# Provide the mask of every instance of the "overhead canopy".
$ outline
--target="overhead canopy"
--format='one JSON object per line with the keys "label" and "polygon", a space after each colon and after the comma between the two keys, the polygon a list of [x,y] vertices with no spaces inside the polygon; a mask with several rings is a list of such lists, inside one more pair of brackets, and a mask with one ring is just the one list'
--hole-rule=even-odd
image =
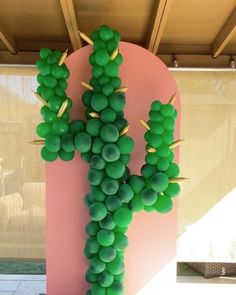
{"label": "overhead canopy", "polygon": [[86,44],[80,39],[79,31],[89,34],[102,24],[106,24],[119,31],[124,41],[132,42],[147,48],[155,54],[159,55],[166,64],[172,66],[174,54],[177,58],[180,66],[212,66],[216,67],[229,66],[230,55],[236,54],[236,6],[235,0],[210,0],[206,1],[192,0],[108,0],[42,0],[38,1],[24,0],[7,0],[1,5],[0,14],[0,63],[32,63],[36,60],[38,51],[45,46],[62,50],[68,48],[71,52]]}

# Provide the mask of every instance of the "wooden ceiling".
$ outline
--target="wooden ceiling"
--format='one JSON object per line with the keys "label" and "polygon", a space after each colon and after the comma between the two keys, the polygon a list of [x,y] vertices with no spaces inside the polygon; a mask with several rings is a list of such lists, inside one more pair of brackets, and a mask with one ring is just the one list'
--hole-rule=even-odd
{"label": "wooden ceiling", "polygon": [[70,52],[85,45],[79,35],[79,31],[89,34],[102,24],[106,24],[119,31],[123,41],[135,43],[148,49],[159,56],[168,66],[173,66],[173,56],[177,58],[180,67],[228,67],[231,56],[236,55],[236,0],[118,0],[42,0],[38,1],[26,0],[1,0],[0,19],[0,64],[33,64],[37,58],[39,49],[46,46],[64,51],[68,47]]}

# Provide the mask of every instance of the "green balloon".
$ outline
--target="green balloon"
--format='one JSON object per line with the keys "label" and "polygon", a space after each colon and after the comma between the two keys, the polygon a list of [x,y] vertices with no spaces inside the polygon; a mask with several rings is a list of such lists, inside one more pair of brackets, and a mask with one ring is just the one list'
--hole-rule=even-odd
{"label": "green balloon", "polygon": [[[40,94],[42,98],[46,100],[47,101],[51,98],[53,97],[54,93],[53,94],[53,89],[51,88],[49,88],[45,86],[43,86]],[[38,90],[37,91],[38,93]]]}
{"label": "green balloon", "polygon": [[151,121],[148,121],[148,125],[150,126],[151,130],[150,130],[152,134],[162,135],[164,131],[163,125],[162,125],[163,123]]}
{"label": "green balloon", "polygon": [[40,57],[43,59],[47,59],[52,53],[51,49],[45,47],[44,49],[43,47],[40,51]]}
{"label": "green balloon", "polygon": [[103,145],[104,147],[104,142],[102,141],[100,137],[95,137],[97,138],[94,138],[92,145],[92,152],[96,154],[100,154],[102,151]]}
{"label": "green balloon", "polygon": [[125,275],[125,272],[120,273],[122,274],[116,275],[114,277],[114,281],[123,283]]}
{"label": "green balloon", "polygon": [[60,150],[61,146],[61,140],[60,136],[53,134],[49,134],[51,135],[46,136],[45,141],[45,147],[46,147],[48,151],[53,152],[58,152]]}
{"label": "green balloon", "polygon": [[63,134],[61,141],[62,147],[64,151],[69,153],[74,151],[75,150],[74,143],[74,135],[69,133],[68,133],[64,135]]}
{"label": "green balloon", "polygon": [[59,97],[53,97],[49,99],[48,105],[51,110],[55,112],[58,112],[61,107],[63,103],[63,99]]}
{"label": "green balloon", "polygon": [[36,78],[38,83],[40,84],[44,84],[44,81],[45,77],[39,73],[37,76],[37,78]]}
{"label": "green balloon", "polygon": [[150,132],[149,135],[148,140],[147,140],[151,146],[155,148],[159,148],[160,147],[162,143],[162,139],[161,139],[160,135],[154,134]]}
{"label": "green balloon", "polygon": [[157,153],[159,157],[164,158],[168,157],[170,153],[170,149],[168,145],[164,144],[163,144],[157,149]]}
{"label": "green balloon", "polygon": [[132,212],[127,208],[120,208],[115,211],[113,216],[114,222],[115,222],[117,226],[122,227],[126,227],[131,223],[132,219]]}
{"label": "green balloon", "polygon": [[106,172],[109,177],[117,179],[121,177],[122,177],[123,173],[124,175],[125,170],[125,166],[119,159],[118,161],[110,163],[108,163],[106,168]]}
{"label": "green balloon", "polygon": [[160,171],[166,171],[168,169],[169,165],[169,160],[166,158],[162,158],[158,160],[157,167]]}
{"label": "green balloon", "polygon": [[127,202],[131,201],[134,196],[134,192],[131,186],[127,183],[123,184],[121,184],[118,190],[117,194],[119,198],[120,198],[122,202]]}
{"label": "green balloon", "polygon": [[60,79],[58,82],[59,86],[64,90],[67,89],[68,84],[66,80],[64,79]]}
{"label": "green balloon", "polygon": [[125,135],[124,135],[120,137],[117,143],[120,150],[120,153],[123,154],[128,154],[132,152],[134,147],[134,140],[132,138]]}
{"label": "green balloon", "polygon": [[139,212],[143,210],[144,209],[144,205],[142,201],[141,200],[140,195],[136,194],[132,200],[131,201],[129,205],[131,210],[134,212]]}
{"label": "green balloon", "polygon": [[105,84],[102,88],[102,92],[105,96],[109,96],[114,90],[113,86],[110,84]]}
{"label": "green balloon", "polygon": [[97,65],[102,66],[104,66],[109,62],[110,58],[109,54],[108,54],[107,50],[103,49],[97,49],[99,50],[95,51],[95,63],[96,61]]}
{"label": "green balloon", "polygon": [[42,107],[40,112],[41,112],[42,117],[45,122],[50,123],[51,123],[57,118],[56,113],[55,113],[52,111],[46,106],[45,106],[43,107]]}
{"label": "green balloon", "polygon": [[105,295],[124,295],[124,288],[122,283],[118,282],[114,282],[107,290],[107,294]]}
{"label": "green balloon", "polygon": [[106,163],[104,159],[103,159],[101,155],[93,155],[90,159],[90,163],[92,168],[99,169],[97,170],[104,169],[106,165]]}
{"label": "green balloon", "polygon": [[89,236],[96,236],[98,231],[99,231],[100,228],[98,222],[94,221],[90,221],[86,226],[86,231]]}
{"label": "green balloon", "polygon": [[146,179],[150,179],[152,175],[156,172],[156,167],[152,165],[148,164],[146,164],[142,166],[141,171],[142,176]]}
{"label": "green balloon", "polygon": [[50,75],[51,73],[52,68],[51,67],[48,63],[47,63],[43,64],[43,65],[40,69],[40,73],[44,76]]}
{"label": "green balloon", "polygon": [[118,54],[114,60],[114,61],[118,67],[119,66],[123,63],[123,58],[121,54],[119,52]]}
{"label": "green balloon", "polygon": [[106,289],[106,288],[99,286],[101,285],[95,284],[93,286],[92,284],[91,290],[91,294],[94,295],[105,295],[107,294]]}
{"label": "green balloon", "polygon": [[120,156],[120,151],[117,145],[115,144],[109,144],[111,143],[107,144],[102,148],[102,155],[105,161],[110,162],[114,162],[118,160]]}
{"label": "green balloon", "polygon": [[119,182],[117,180],[107,177],[106,177],[102,180],[101,184],[101,188],[104,193],[108,195],[112,195],[116,193],[118,190],[119,186]]}
{"label": "green balloon", "polygon": [[173,197],[177,196],[180,192],[180,185],[177,183],[169,183],[169,184],[166,190],[164,190],[165,195],[170,196],[168,197]]}
{"label": "green balloon", "polygon": [[100,36],[103,41],[107,41],[113,38],[113,30],[104,25],[104,27],[103,25],[100,29]]}
{"label": "green balloon", "polygon": [[156,202],[155,205],[155,209],[160,213],[165,213],[169,212],[172,208],[173,206],[173,202],[170,197],[163,195],[162,195],[158,197]]}
{"label": "green balloon", "polygon": [[92,92],[94,91],[88,90],[84,92],[82,96],[82,101],[85,106],[89,107],[90,105],[91,99],[94,93]]}
{"label": "green balloon", "polygon": [[146,164],[147,163],[151,165],[156,165],[158,163],[159,157],[155,154],[157,153],[147,153],[147,155],[145,157]]}
{"label": "green balloon", "polygon": [[98,80],[100,85],[102,86],[109,83],[110,79],[107,75],[104,75],[100,76]]}
{"label": "green balloon", "polygon": [[110,77],[110,82],[113,87],[113,88],[117,89],[121,86],[121,82],[122,83],[120,78],[118,77],[112,77],[111,79]]}
{"label": "green balloon", "polygon": [[85,123],[81,120],[74,120],[70,122],[70,131],[72,134],[76,134],[80,132],[85,130]]}
{"label": "green balloon", "polygon": [[89,58],[89,62],[92,66],[95,65],[95,53],[91,53],[93,54],[90,54]]}
{"label": "green balloon", "polygon": [[41,155],[43,159],[49,162],[55,161],[57,159],[58,155],[58,153],[54,152],[52,152],[48,151],[46,147],[43,147],[41,150]]}
{"label": "green balloon", "polygon": [[128,126],[128,121],[126,119],[122,118],[117,118],[114,122],[113,124],[117,127],[119,131],[120,131],[126,127]]}
{"label": "green balloon", "polygon": [[60,150],[58,153],[61,160],[66,161],[70,161],[74,158],[75,152],[73,151],[69,152],[63,151],[65,150]]}
{"label": "green balloon", "polygon": [[110,108],[108,108],[104,109],[101,113],[100,118],[102,122],[106,123],[110,123],[114,122],[116,118],[116,114],[115,111]]}
{"label": "green balloon", "polygon": [[99,66],[95,66],[97,65],[93,66],[92,72],[92,76],[95,78],[97,78],[101,76],[104,72],[103,67]]}
{"label": "green balloon", "polygon": [[130,154],[122,154],[120,157],[121,162],[125,165],[128,165],[130,163],[131,159],[131,158]]}
{"label": "green balloon", "polygon": [[92,156],[92,152],[91,151],[87,151],[89,152],[81,153],[81,159],[88,163],[90,163],[90,159]]}
{"label": "green balloon", "polygon": [[108,196],[105,201],[107,209],[112,212],[116,210],[122,206],[122,201],[116,196]]}
{"label": "green balloon", "polygon": [[150,110],[149,115],[151,121],[154,122],[162,122],[164,118],[159,111]]}
{"label": "green balloon", "polygon": [[122,227],[116,226],[115,229],[115,233],[126,233],[128,231],[128,227]]}
{"label": "green balloon", "polygon": [[103,219],[106,215],[107,213],[107,209],[105,205],[103,203],[99,202],[96,202],[92,204],[89,208],[89,213],[91,217],[91,219],[95,221],[99,221]]}
{"label": "green balloon", "polygon": [[101,137],[104,142],[111,142],[113,143],[117,141],[119,137],[119,132],[116,126],[112,124],[106,124],[101,128],[100,135]]}
{"label": "green balloon", "polygon": [[155,210],[154,206],[148,206],[144,205],[144,211],[149,212],[153,212]]}
{"label": "green balloon", "polygon": [[92,136],[98,136],[100,134],[100,130],[102,126],[102,124],[99,119],[93,118],[89,120],[88,121],[86,125],[86,131]]}
{"label": "green balloon", "polygon": [[123,94],[117,93],[113,93],[109,96],[108,100],[108,103],[111,109],[112,108],[115,112],[119,112],[123,110],[125,103],[125,96]]}
{"label": "green balloon", "polygon": [[173,178],[178,177],[178,176],[180,172],[179,166],[175,163],[170,163],[168,169],[167,168],[166,174],[167,174],[169,178]]}
{"label": "green balloon", "polygon": [[162,105],[160,111],[162,115],[166,117],[169,116],[173,116],[174,112],[174,107],[170,104],[164,104],[166,105]]}
{"label": "green balloon", "polygon": [[99,185],[101,182],[104,176],[104,172],[100,170],[93,169],[91,168],[88,173],[88,177],[87,175],[88,181],[89,181],[91,185]]}
{"label": "green balloon", "polygon": [[118,42],[113,39],[108,41],[107,40],[106,45],[107,49],[109,53],[110,54],[111,54],[115,51],[114,50],[118,48]]}
{"label": "green balloon", "polygon": [[69,124],[64,120],[60,119],[56,119],[53,123],[52,128],[53,128],[53,132],[58,135],[61,135],[67,133],[69,130]]}
{"label": "green balloon", "polygon": [[85,247],[89,253],[94,254],[98,253],[98,252],[100,248],[100,246],[96,238],[92,237],[91,237],[87,239]]}
{"label": "green balloon", "polygon": [[53,55],[50,55],[47,59],[47,63],[51,65],[53,65],[57,64],[58,60],[57,57],[52,54]]}
{"label": "green balloon", "polygon": [[171,132],[174,128],[174,122],[175,124],[174,118],[170,117],[166,117],[163,121],[162,123],[165,130],[171,130]]}
{"label": "green balloon", "polygon": [[117,233],[115,236],[115,241],[114,239],[113,247],[118,251],[123,251],[127,248],[128,244],[128,240],[127,236],[122,233]]}
{"label": "green balloon", "polygon": [[105,247],[110,246],[113,244],[115,237],[113,231],[109,230],[105,230],[103,229],[98,232],[97,237],[98,242],[100,245]]}
{"label": "green balloon", "polygon": [[165,131],[162,135],[162,139],[163,143],[167,144],[168,145],[172,143],[173,143],[174,139],[174,136],[172,131]]}
{"label": "green balloon", "polygon": [[147,206],[151,206],[156,202],[157,198],[157,194],[154,190],[150,188],[145,188],[147,189],[144,189],[141,193],[140,197],[143,204]]}
{"label": "green balloon", "polygon": [[[100,260],[98,256],[95,256],[90,259],[89,264],[90,269],[93,273],[98,274],[104,271],[106,266],[106,264],[102,261]],[[95,295],[97,295],[96,293]]]}
{"label": "green balloon", "polygon": [[118,75],[118,67],[115,62],[111,61],[107,63],[104,68],[105,74],[109,76],[110,77],[114,77]]}
{"label": "green balloon", "polygon": [[104,201],[106,196],[105,195],[101,190],[99,186],[91,186],[91,191],[88,195],[90,201],[93,202],[102,202]]}
{"label": "green balloon", "polygon": [[116,256],[116,258],[111,262],[107,264],[107,267],[108,271],[114,275],[118,275],[124,271],[124,264],[123,257]]}
{"label": "green balloon", "polygon": [[36,131],[38,135],[39,136],[43,138],[44,138],[52,132],[52,125],[50,123],[46,123],[45,122],[38,124],[38,125],[36,129]]}
{"label": "green balloon", "polygon": [[160,173],[156,173],[151,177],[150,184],[153,190],[155,190],[157,192],[161,192],[165,190],[168,186],[169,182],[169,178],[168,177],[165,173],[159,172]]}
{"label": "green balloon", "polygon": [[93,108],[96,112],[99,112],[106,108],[108,104],[108,101],[106,97],[103,93],[96,93],[92,96],[90,104],[91,104],[92,109]]}
{"label": "green balloon", "polygon": [[101,247],[100,251],[99,252],[99,257],[102,261],[106,263],[110,262],[115,259],[116,255],[116,251],[113,247],[109,246],[110,247]]}
{"label": "green balloon", "polygon": [[100,274],[98,279],[99,285],[106,288],[110,286],[113,283],[114,277],[112,274],[107,271],[104,271],[104,272]]}
{"label": "green balloon", "polygon": [[116,226],[114,222],[111,214],[109,212],[104,219],[99,222],[100,227],[103,229],[109,230],[113,230],[115,227]]}
{"label": "green balloon", "polygon": [[169,155],[168,158],[171,163],[174,159],[174,152],[171,150]]}
{"label": "green balloon", "polygon": [[91,136],[85,132],[79,132],[75,137],[74,142],[75,148],[81,152],[81,153],[85,153],[89,151],[91,147],[92,141]]}
{"label": "green balloon", "polygon": [[153,101],[151,105],[151,109],[155,111],[159,111],[162,105],[162,103],[160,101],[156,100],[157,101]]}
{"label": "green balloon", "polygon": [[59,79],[63,78],[64,74],[64,71],[62,67],[58,65],[53,65],[52,68],[52,76],[57,79]]}
{"label": "green balloon", "polygon": [[94,44],[94,52],[95,52],[100,49],[106,49],[106,42],[105,42],[102,40],[96,40],[96,42]]}
{"label": "green balloon", "polygon": [[57,84],[57,79],[54,77],[50,75],[46,76],[44,79],[44,83],[47,87],[54,88]]}
{"label": "green balloon", "polygon": [[93,284],[97,282],[98,280],[98,279],[97,275],[92,272],[89,270],[88,269],[85,275],[85,278],[88,283]]}

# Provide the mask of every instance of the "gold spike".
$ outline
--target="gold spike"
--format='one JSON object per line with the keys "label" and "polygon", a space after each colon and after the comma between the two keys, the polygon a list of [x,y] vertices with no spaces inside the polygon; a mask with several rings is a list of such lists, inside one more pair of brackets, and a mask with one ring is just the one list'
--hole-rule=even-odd
{"label": "gold spike", "polygon": [[173,143],[169,145],[169,148],[172,149],[181,144],[185,139],[179,139],[173,142]]}
{"label": "gold spike", "polygon": [[68,105],[68,99],[64,101],[61,106],[57,114],[57,117],[60,118],[64,113]]}
{"label": "gold spike", "polygon": [[39,100],[46,106],[48,106],[48,104],[38,93],[31,89],[32,92],[34,93],[38,100]]}
{"label": "gold spike", "polygon": [[151,153],[155,153],[157,150],[155,148],[151,147],[147,149],[147,152]]}
{"label": "gold spike", "polygon": [[182,177],[177,177],[175,178],[170,178],[169,181],[171,183],[179,183],[183,181],[187,180],[190,178]]}
{"label": "gold spike", "polygon": [[30,142],[31,144],[38,145],[43,145],[45,142],[45,140],[38,139],[40,140],[34,140]]}
{"label": "gold spike", "polygon": [[80,81],[80,84],[84,87],[90,90],[93,90],[93,87],[89,84],[83,81]]}
{"label": "gold spike", "polygon": [[63,52],[61,56],[59,62],[58,60],[58,65],[61,66],[64,62],[67,56],[68,50],[67,48],[66,51]]}
{"label": "gold spike", "polygon": [[126,87],[123,87],[116,89],[115,92],[122,92],[123,93],[127,91],[129,89]]}
{"label": "gold spike", "polygon": [[121,130],[119,135],[121,136],[126,134],[128,131],[130,127],[129,125],[125,127]]}
{"label": "gold spike", "polygon": [[110,60],[114,60],[117,56],[119,53],[119,48],[118,48],[114,50],[110,57]]}
{"label": "gold spike", "polygon": [[89,44],[92,45],[94,45],[94,41],[93,43],[92,39],[82,32],[79,31],[80,37]]}
{"label": "gold spike", "polygon": [[150,130],[150,127],[147,123],[147,122],[142,119],[139,120],[139,122],[146,128],[144,129]]}
{"label": "gold spike", "polygon": [[89,115],[94,118],[99,118],[100,116],[98,113],[94,112],[90,112]]}
{"label": "gold spike", "polygon": [[176,97],[176,93],[174,93],[171,97],[169,101],[168,100],[168,104],[172,104],[173,105],[175,101]]}

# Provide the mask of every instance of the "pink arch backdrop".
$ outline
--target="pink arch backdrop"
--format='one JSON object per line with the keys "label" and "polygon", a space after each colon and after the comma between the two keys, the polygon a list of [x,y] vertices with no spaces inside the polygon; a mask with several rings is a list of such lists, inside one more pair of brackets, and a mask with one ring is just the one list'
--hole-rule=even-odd
{"label": "pink arch backdrop", "polygon": [[[88,212],[83,203],[83,199],[88,190],[88,184],[86,178],[88,167],[80,158],[78,153],[72,162],[63,162],[59,160],[53,163],[46,164],[47,202],[47,295],[85,295],[88,285],[85,281],[84,275],[88,265],[83,253],[84,244],[86,239],[85,227],[88,221]],[[147,119],[151,102],[156,98],[166,103],[175,91],[177,95],[175,106],[179,113],[180,107],[179,94],[173,77],[165,65],[154,55],[145,49],[133,44],[121,42],[119,47],[124,59],[120,72],[120,76],[122,80],[122,85],[128,87],[126,98],[125,117],[129,120],[130,128],[128,134],[135,139],[135,149],[132,155],[132,161],[129,166],[133,173],[140,174],[140,168],[144,163],[145,152],[144,129],[139,123],[138,118]],[[174,208],[168,215],[141,212],[136,214],[128,232],[129,244],[125,259],[126,267],[125,295],[134,295],[146,284],[175,256],[176,248],[176,202]],[[71,115],[72,119],[84,118],[84,108],[81,101],[81,97],[84,90],[80,85],[79,80],[89,81],[91,75],[88,57],[92,50],[91,46],[86,46],[76,51],[67,58],[66,62],[71,74],[69,79],[67,95],[75,102]],[[179,138],[179,118],[178,116],[175,138]],[[178,149],[174,160],[178,161]]]}

